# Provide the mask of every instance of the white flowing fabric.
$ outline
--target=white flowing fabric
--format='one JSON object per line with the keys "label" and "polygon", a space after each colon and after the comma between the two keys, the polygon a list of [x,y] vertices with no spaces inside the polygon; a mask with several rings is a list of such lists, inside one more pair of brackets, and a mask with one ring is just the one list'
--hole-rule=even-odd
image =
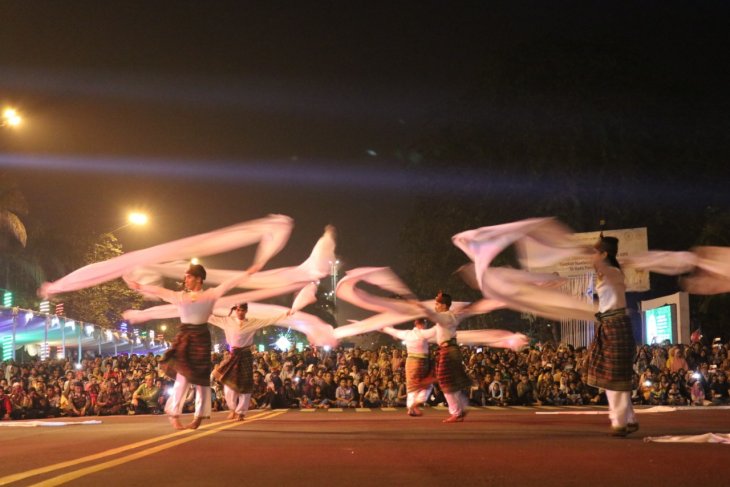
{"label": "white flowing fabric", "polygon": [[[380,330],[385,327],[411,321],[428,315],[427,310],[433,308],[434,301],[414,301],[414,294],[390,268],[358,268],[347,272],[346,277],[341,280],[336,290],[338,298],[369,310],[380,313],[366,319],[334,329],[335,338],[341,339],[346,337]],[[457,340],[468,345],[485,345],[494,347],[519,349],[527,343],[527,339],[524,335],[501,330],[474,330],[467,332],[457,332]],[[502,303],[493,300],[483,299],[474,303],[454,302],[451,308],[459,321],[474,315],[487,313],[503,307]],[[378,287],[393,294],[409,297],[410,301],[382,297],[373,295],[356,287],[361,281]],[[459,339],[460,333],[465,333],[463,342]]]}
{"label": "white flowing fabric", "polygon": [[[418,306],[414,304],[415,295],[389,267],[364,267],[347,271],[345,277],[338,283],[336,291],[337,297],[367,310],[378,312],[412,313],[418,311]],[[402,296],[410,300],[387,298],[373,295],[356,287],[361,281],[379,287],[393,295]]]}
{"label": "white flowing fabric", "polygon": [[193,255],[206,256],[225,252],[255,243],[259,244],[253,264],[261,267],[283,248],[292,230],[293,222],[291,218],[281,215],[271,215],[265,218],[242,223],[211,232],[190,237],[129,253],[104,261],[85,266],[52,283],[45,282],[39,290],[39,295],[46,297],[60,293],[78,290],[100,284],[119,277],[136,267],[176,260],[186,259]]}
{"label": "white flowing fabric", "polygon": [[[289,283],[317,281],[330,274],[331,262],[335,260],[335,230],[333,226],[327,226],[324,233],[316,243],[309,257],[299,266],[274,269],[253,274],[244,282],[239,287],[250,289],[277,288]],[[144,283],[157,280],[161,277],[182,277],[188,266],[188,262],[173,262],[165,264],[150,265],[135,269],[134,281]],[[213,284],[219,284],[231,278],[241,272],[236,270],[207,269],[206,283]]]}
{"label": "white flowing fabric", "polygon": [[673,436],[645,437],[644,442],[684,443],[710,443],[730,445],[730,434],[726,434],[706,433],[707,434],[695,435]]}
{"label": "white flowing fabric", "polygon": [[[299,291],[305,286],[299,282],[279,288],[256,290],[224,297],[218,300],[218,304],[225,303],[230,307],[239,303],[244,302],[248,303]],[[179,317],[179,311],[177,306],[173,304],[165,304],[141,310],[128,310],[123,313],[123,318],[131,324],[137,324],[156,319],[166,319]]]}
{"label": "white flowing fabric", "polygon": [[[301,265],[259,272],[249,277],[241,286],[249,288],[262,287],[259,289],[223,298],[218,302],[233,305],[243,302],[253,302],[295,292],[299,293],[293,302],[292,313],[316,301],[316,283],[312,282],[328,275],[335,253],[335,228],[329,225],[314,247],[309,257]],[[133,324],[156,319],[173,318],[179,316],[177,305],[167,304],[141,310],[128,310],[123,313],[123,318]],[[181,275],[184,270],[176,270],[177,263],[171,266],[161,265],[134,271],[134,280],[141,278],[152,280],[160,274],[167,276]],[[214,278],[205,280],[217,283],[241,273],[240,271],[212,270]]]}
{"label": "white flowing fabric", "polygon": [[[253,302],[254,299],[263,299],[295,291],[300,288],[298,283],[288,288],[283,288],[271,290],[267,289],[225,296],[217,301],[214,312],[219,315],[226,315],[231,307],[242,302],[249,302],[249,312],[257,317],[265,318],[277,316],[287,313],[289,309],[281,306],[264,304]],[[334,346],[337,341],[333,332],[333,327],[315,316],[299,311],[294,306],[291,310],[292,314],[281,321],[277,326],[294,329],[306,335],[311,343],[318,346]],[[124,319],[133,324],[139,323],[154,319],[174,318],[178,316],[178,311],[176,305],[162,305],[142,310],[129,310],[124,313]]]}
{"label": "white flowing fabric", "polygon": [[0,427],[19,427],[23,428],[32,427],[53,427],[72,426],[93,425],[102,424],[102,421],[97,420],[77,421],[76,422],[70,421],[39,421],[35,420],[33,421],[22,421],[0,422]]}
{"label": "white flowing fabric", "polygon": [[694,294],[716,294],[730,292],[730,248],[726,247],[706,246],[700,246],[684,252],[658,251],[650,251],[624,259],[620,262],[625,266],[669,275],[692,274],[681,279],[681,285],[686,292]]}
{"label": "white flowing fabric", "polygon": [[520,333],[515,333],[504,330],[466,330],[466,331],[456,331],[456,339],[459,345],[476,346],[486,346],[494,348],[506,348],[518,351],[529,343],[529,339],[524,335]]}
{"label": "white flowing fabric", "polygon": [[[317,346],[335,346],[337,341],[334,335],[332,326],[324,322],[316,316],[299,311],[287,316],[274,326],[285,328],[290,328],[306,335],[310,343]],[[283,315],[290,310],[286,307],[275,305],[252,303],[249,303],[249,311],[254,317],[265,319]],[[236,295],[225,297],[219,300],[214,310],[214,314],[223,315],[227,314],[231,305],[241,301],[236,299]]]}
{"label": "white flowing fabric", "polygon": [[317,288],[317,283],[312,282],[304,286],[305,287],[300,290],[295,298],[291,308],[292,313],[299,311],[308,305],[317,302],[316,294]]}
{"label": "white flowing fabric", "polygon": [[512,244],[517,244],[519,260],[524,266],[525,258],[524,245],[528,240],[535,245],[534,265],[547,266],[567,257],[577,255],[586,255],[591,251],[588,247],[577,245],[569,238],[570,230],[552,218],[537,218],[461,232],[451,238],[453,243],[465,253],[474,263],[475,280],[484,297],[501,302],[509,308],[542,316],[552,319],[568,319],[593,320],[596,309],[593,305],[552,289],[559,280],[557,276],[553,277],[543,274],[536,274],[517,269],[489,267],[494,258]]}

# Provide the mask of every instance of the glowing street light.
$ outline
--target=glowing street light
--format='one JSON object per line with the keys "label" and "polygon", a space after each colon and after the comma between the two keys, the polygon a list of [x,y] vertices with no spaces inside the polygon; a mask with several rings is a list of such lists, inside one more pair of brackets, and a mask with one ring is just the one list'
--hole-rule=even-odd
{"label": "glowing street light", "polygon": [[22,122],[22,117],[18,114],[16,110],[12,108],[5,108],[2,113],[2,117],[0,117],[0,126],[4,126],[15,127],[19,126]]}
{"label": "glowing street light", "polygon": [[128,220],[129,224],[140,226],[146,225],[148,223],[149,219],[147,214],[139,212],[131,212],[128,216]]}
{"label": "glowing street light", "polygon": [[149,218],[147,214],[140,212],[130,212],[127,216],[127,223],[113,230],[108,233],[114,233],[130,226],[145,226],[149,222]]}

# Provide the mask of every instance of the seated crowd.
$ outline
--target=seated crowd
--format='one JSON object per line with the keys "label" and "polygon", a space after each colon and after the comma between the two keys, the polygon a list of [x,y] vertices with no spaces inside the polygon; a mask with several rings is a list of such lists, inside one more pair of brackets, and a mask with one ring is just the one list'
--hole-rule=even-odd
{"label": "seated crowd", "polygon": [[[159,375],[157,364],[159,356],[135,354],[83,359],[79,367],[71,360],[33,360],[27,363],[3,362],[0,372],[0,419],[33,419],[64,416],[68,417],[127,414],[162,414],[171,381]],[[405,367],[406,352],[398,347],[381,347],[375,350],[338,348],[328,352],[317,349],[282,352],[254,352],[254,387],[250,408],[352,408],[404,407],[406,402]],[[462,348],[466,369],[474,384],[466,391],[472,406],[543,405],[585,405],[606,404],[605,393],[587,385],[585,375],[586,349],[547,344],[518,352],[477,347]],[[638,347],[635,362],[633,401],[637,404],[660,405],[688,405],[729,404],[728,387],[730,360],[726,346],[716,341],[711,347],[695,342],[691,346],[666,344]],[[226,409],[221,384],[212,381],[213,411]],[[427,403],[432,406],[446,403],[443,395],[436,384]],[[194,389],[190,389],[185,411],[192,412],[194,408]],[[214,365],[222,360],[225,354],[213,354]]]}

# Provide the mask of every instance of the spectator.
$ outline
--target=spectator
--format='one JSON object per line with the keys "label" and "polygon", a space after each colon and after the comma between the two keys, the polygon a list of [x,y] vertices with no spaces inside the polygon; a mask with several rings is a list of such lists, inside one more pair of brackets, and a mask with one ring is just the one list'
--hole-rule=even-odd
{"label": "spectator", "polygon": [[395,384],[393,380],[388,380],[381,399],[382,403],[384,407],[395,407],[397,403],[398,389]]}
{"label": "spectator", "polygon": [[284,408],[300,408],[302,396],[298,389],[295,385],[290,378],[284,380],[282,404]]}
{"label": "spectator", "polygon": [[699,380],[694,380],[691,387],[691,405],[698,406],[703,406],[705,399],[705,393],[704,388]]}
{"label": "spectator", "polygon": [[727,377],[724,373],[719,373],[714,375],[710,386],[711,394],[711,400],[713,405],[727,405],[730,401]]}
{"label": "spectator", "polygon": [[87,392],[83,390],[83,386],[82,382],[78,381],[73,384],[73,389],[68,396],[68,409],[65,411],[67,416],[75,417],[86,416],[90,409],[91,403],[90,398]]}
{"label": "spectator", "polygon": [[116,384],[112,381],[106,380],[101,383],[98,397],[94,408],[95,414],[101,416],[116,415],[121,413],[122,403],[121,394],[118,392]]}
{"label": "spectator", "polygon": [[375,385],[370,385],[367,390],[363,396],[362,407],[371,408],[376,408],[380,407],[382,403],[379,392]]}
{"label": "spectator", "polygon": [[347,380],[343,378],[340,380],[340,384],[336,391],[336,399],[335,403],[336,407],[344,408],[355,407],[357,403],[354,398],[354,393],[351,386],[348,387]]}
{"label": "spectator", "polygon": [[12,407],[10,399],[6,392],[4,388],[0,387],[0,420],[11,420]]}
{"label": "spectator", "polygon": [[148,374],[145,378],[144,383],[139,386],[134,392],[132,396],[131,403],[132,409],[130,409],[129,414],[160,414],[159,405],[160,389],[156,383],[155,385],[154,375]]}
{"label": "spectator", "polygon": [[322,389],[322,386],[316,385],[314,395],[311,401],[313,407],[319,409],[329,409],[330,405],[330,400],[325,395]]}
{"label": "spectator", "polygon": [[268,387],[260,372],[256,371],[255,370],[253,378],[253,390],[251,398],[252,406],[254,408],[271,408],[271,404],[273,393]]}

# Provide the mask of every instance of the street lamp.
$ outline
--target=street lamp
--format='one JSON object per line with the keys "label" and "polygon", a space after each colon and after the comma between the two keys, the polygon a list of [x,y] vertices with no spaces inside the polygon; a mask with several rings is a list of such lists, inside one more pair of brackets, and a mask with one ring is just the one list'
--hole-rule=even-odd
{"label": "street lamp", "polygon": [[149,218],[147,214],[140,212],[130,212],[127,217],[127,223],[113,230],[108,233],[113,233],[130,226],[143,226],[147,224],[149,220]]}
{"label": "street lamp", "polygon": [[4,109],[0,118],[0,126],[17,127],[22,123],[22,117],[18,114],[16,110],[8,107]]}
{"label": "street lamp", "polygon": [[131,212],[128,216],[128,220],[129,224],[137,225],[139,226],[148,224],[149,217],[145,213],[137,212]]}

